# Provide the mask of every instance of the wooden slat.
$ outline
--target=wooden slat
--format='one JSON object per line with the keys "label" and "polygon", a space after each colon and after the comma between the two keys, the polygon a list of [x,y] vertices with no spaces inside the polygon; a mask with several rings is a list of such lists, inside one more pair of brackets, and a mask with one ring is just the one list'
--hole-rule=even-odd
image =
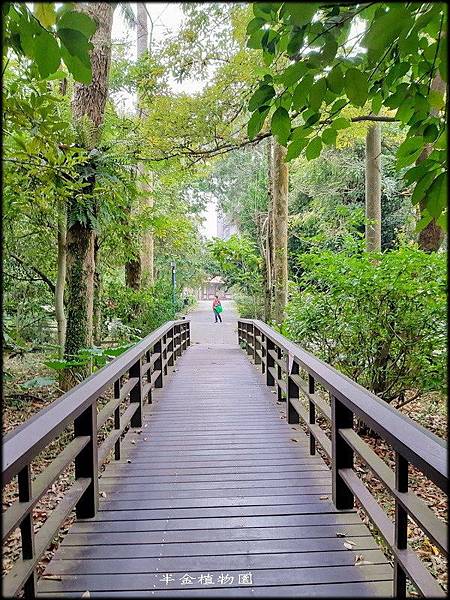
{"label": "wooden slat", "polygon": [[157,370],[153,372],[151,376],[151,382],[152,386],[153,386],[156,380],[160,375],[161,374],[161,370]]}
{"label": "wooden slat", "polygon": [[291,374],[290,376],[292,380],[299,388],[302,394],[316,406],[327,420],[331,422],[331,409],[330,405],[326,403],[324,399],[317,393],[310,394],[307,381],[303,379],[300,375],[295,374]]}
{"label": "wooden slat", "polygon": [[431,574],[413,551],[409,548],[404,550],[400,550],[395,547],[393,524],[379,505],[373,496],[352,469],[340,469],[339,474],[357,498],[363,509],[389,545],[391,550],[401,566],[417,587],[421,594],[426,597],[437,597],[442,598],[447,596]]}
{"label": "wooden slat", "polygon": [[[386,565],[365,565],[357,568],[353,566],[328,567],[324,569],[317,568],[265,569],[254,571],[254,579],[258,582],[258,586],[296,585],[301,580],[303,585],[350,582],[385,581],[391,578],[391,569]],[[64,587],[66,591],[73,590],[94,592],[109,589],[117,591],[150,590],[168,589],[160,573],[155,574],[133,573],[132,577],[125,577],[121,574],[100,574],[71,576],[64,579]],[[186,572],[182,570],[174,573],[178,576],[170,590],[175,589],[183,590],[186,595],[186,586],[181,585],[180,579]],[[190,575],[195,578],[195,582],[189,588],[189,593],[195,588],[205,588],[199,581],[202,571],[191,571]],[[58,590],[61,584],[56,581],[50,580],[45,582],[45,590],[50,592]],[[238,571],[228,570],[227,573],[233,577],[236,585],[238,577],[242,570]],[[236,588],[242,593],[242,585]],[[223,585],[220,593],[223,593]]]}
{"label": "wooden slat", "polygon": [[316,424],[310,424],[307,412],[303,406],[300,400],[295,398],[291,398],[290,401],[291,404],[302,419],[306,425],[310,433],[319,444],[329,459],[331,459],[332,452],[331,441],[320,427]]}
{"label": "wooden slat", "polygon": [[64,470],[67,466],[71,464],[89,441],[89,437],[85,436],[80,436],[71,441],[57,457],[50,463],[43,473],[37,476],[33,483],[33,499],[29,502],[15,502],[2,514],[3,524],[3,540],[5,540],[9,535],[30,512],[57,478]]}
{"label": "wooden slat", "polygon": [[111,434],[106,438],[98,449],[98,464],[102,465],[106,459],[109,453],[113,448],[117,440],[119,440],[125,429],[128,425],[132,417],[140,405],[137,403],[131,403],[121,417],[120,422],[120,428],[113,430]]}
{"label": "wooden slat", "polygon": [[125,383],[122,387],[120,391],[120,400],[122,400],[126,398],[130,392],[139,381],[140,380],[136,377],[130,377]]}
{"label": "wooden slat", "polygon": [[387,489],[400,503],[417,523],[428,535],[437,546],[441,549],[444,554],[447,554],[448,543],[447,532],[447,526],[444,522],[437,518],[433,511],[429,509],[425,503],[412,492],[398,492],[395,488],[395,474],[386,464],[382,459],[378,457],[368,444],[363,441],[353,429],[340,429],[339,433],[362,459],[380,479]]}
{"label": "wooden slat", "polygon": [[141,370],[141,376],[144,376],[147,372],[154,364],[158,359],[160,357],[160,353],[152,353],[151,356],[150,361],[142,365]]}
{"label": "wooden slat", "polygon": [[89,485],[91,480],[88,478],[77,480],[65,494],[63,500],[61,501],[35,536],[35,558],[26,560],[20,559],[17,561],[12,569],[3,580],[2,595],[6,598],[14,596],[19,591],[33,571],[38,561],[49,545],[55,534],[59,529],[61,525],[70,513]]}

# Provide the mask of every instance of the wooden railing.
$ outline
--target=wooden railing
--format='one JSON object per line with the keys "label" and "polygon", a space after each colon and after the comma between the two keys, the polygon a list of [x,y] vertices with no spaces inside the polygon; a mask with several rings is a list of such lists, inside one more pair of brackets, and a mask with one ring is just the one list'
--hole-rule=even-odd
{"label": "wooden railing", "polygon": [[[121,439],[127,427],[138,428],[142,426],[142,407],[144,402],[152,403],[152,389],[162,387],[169,368],[190,344],[190,322],[186,320],[168,322],[45,408],[19,427],[5,436],[3,446],[2,485],[6,486],[17,475],[18,499],[3,514],[3,542],[19,527],[21,534],[22,556],[3,580],[3,597],[12,597],[23,589],[26,597],[34,597],[36,592],[35,567],[68,515],[75,508],[77,518],[93,518],[98,508],[98,482],[99,468],[106,460],[113,449],[115,460],[120,458]],[[63,471],[75,462],[75,481],[38,532],[34,534],[33,509]],[[31,463],[51,442],[73,424],[75,437],[42,473],[32,481],[31,474]],[[110,418],[114,420],[114,428],[99,446],[97,432]],[[112,399],[98,412],[96,400],[111,386],[114,391]],[[128,396],[128,407],[121,413]]]}
{"label": "wooden railing", "polygon": [[[447,527],[419,497],[408,489],[408,465],[412,465],[447,494],[447,446],[444,441],[387,404],[375,395],[287,339],[259,320],[239,319],[238,324],[238,341],[265,375],[267,386],[275,386],[279,400],[286,399],[287,423],[299,423],[301,418],[310,435],[310,453],[315,454],[318,443],[331,462],[332,478],[332,496],[336,509],[353,509],[355,498],[382,536],[394,556],[394,596],[405,597],[407,577],[422,595],[428,597],[445,597],[444,592],[428,569],[408,545],[408,515],[443,554],[447,555]],[[354,467],[355,453],[378,478],[395,501],[395,523],[391,520],[359,477]],[[353,428],[355,419],[360,420],[389,444],[395,453],[395,472],[387,466]],[[318,412],[331,431],[331,440],[317,422]],[[320,384],[329,394],[330,404],[317,392],[315,384]],[[305,399],[308,408],[304,407],[301,398]]]}

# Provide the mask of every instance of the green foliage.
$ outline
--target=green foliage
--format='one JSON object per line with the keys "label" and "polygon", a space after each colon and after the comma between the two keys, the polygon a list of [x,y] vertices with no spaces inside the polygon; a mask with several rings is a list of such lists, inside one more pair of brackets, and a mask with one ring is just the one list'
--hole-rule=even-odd
{"label": "green foliage", "polygon": [[256,295],[262,289],[261,266],[261,260],[253,243],[248,237],[233,235],[227,240],[216,239],[209,244],[211,253],[213,257],[217,262],[221,274],[225,281],[226,288],[234,287],[248,295]]}
{"label": "green foliage", "polygon": [[351,124],[344,117],[346,107],[354,107],[363,117],[372,111],[365,106],[370,101],[373,113],[394,115],[406,132],[406,141],[399,147],[397,167],[401,169],[414,163],[428,143],[435,147],[419,168],[410,169],[408,183],[419,187],[414,200],[427,206],[421,212],[428,221],[435,217],[441,227],[446,228],[446,138],[445,93],[431,84],[438,75],[446,82],[446,5],[442,3],[416,3],[408,7],[403,3],[350,4],[304,3],[285,3],[264,3],[267,10],[263,10],[260,3],[253,3],[254,18],[247,24],[248,47],[260,50],[266,67],[247,107],[252,113],[248,126],[249,137],[253,139],[263,127],[267,118],[271,130],[281,144],[288,146],[288,161],[304,152],[309,160],[318,158],[324,146],[336,144],[336,131]]}
{"label": "green foliage", "polygon": [[411,247],[402,247],[397,250],[382,254],[354,254],[327,252],[300,255],[298,259],[304,271],[297,288],[293,288],[283,331],[290,337],[344,373],[388,402],[403,402],[409,393],[418,396],[430,391],[444,392],[446,387],[446,262],[444,254],[430,255]]}
{"label": "green foliage", "polygon": [[181,291],[178,287],[175,307],[173,303],[172,290],[170,279],[157,279],[155,286],[138,290],[132,290],[120,284],[112,282],[106,285],[105,293],[103,295],[103,314],[109,328],[119,332],[126,339],[140,337],[144,337],[168,320],[174,319],[185,307],[181,297]]}
{"label": "green foliage", "polygon": [[[358,240],[364,236],[365,176],[365,151],[363,142],[359,141],[350,146],[341,149],[327,148],[317,160],[309,162],[302,157],[290,165],[290,190],[289,247],[289,262],[294,274],[298,270],[295,257],[298,252],[317,251],[324,249],[339,251],[351,244],[359,244]],[[382,212],[381,217],[382,251],[397,247],[400,234],[413,241],[414,219],[414,212],[409,196],[409,192],[395,166],[395,153],[397,145],[395,141],[396,125],[386,126],[385,136],[386,144],[383,144],[381,160],[382,168]]]}
{"label": "green foliage", "polygon": [[19,57],[24,57],[31,62],[31,66],[37,69],[35,75],[43,79],[53,76],[64,77],[64,73],[58,74],[62,59],[75,80],[89,85],[92,75],[89,53],[93,46],[89,41],[96,30],[96,24],[89,16],[73,9],[74,3],[64,3],[57,11],[54,3],[34,3],[34,15],[29,9],[25,3],[12,2],[7,4],[3,12],[4,24],[4,47],[7,52],[9,48]]}
{"label": "green foliage", "polygon": [[51,386],[56,383],[55,379],[51,377],[36,377],[32,379],[25,382],[21,384],[21,388],[26,390],[33,389],[42,388]]}

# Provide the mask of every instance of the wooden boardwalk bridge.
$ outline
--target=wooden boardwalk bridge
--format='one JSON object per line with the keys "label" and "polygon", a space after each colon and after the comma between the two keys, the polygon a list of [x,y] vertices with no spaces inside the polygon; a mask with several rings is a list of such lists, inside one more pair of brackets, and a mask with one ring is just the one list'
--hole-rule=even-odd
{"label": "wooden boardwalk bridge", "polygon": [[[169,322],[4,438],[3,483],[18,475],[19,500],[4,513],[4,538],[20,525],[24,555],[4,579],[3,595],[10,596],[25,588],[26,596],[65,597],[213,597],[404,596],[407,578],[426,596],[445,596],[430,573],[407,544],[407,515],[412,517],[440,550],[447,552],[446,526],[408,488],[408,464],[414,464],[432,481],[446,490],[446,446],[441,440],[260,322],[241,319],[237,325],[232,310],[224,310],[224,324],[213,324],[209,308],[192,313],[190,320]],[[76,480],[58,507],[37,533],[33,534],[32,509],[62,470],[74,460]],[[395,524],[389,519],[352,468],[356,454],[374,471],[396,500]],[[31,483],[30,463],[60,432],[74,423],[74,439],[44,473]],[[363,420],[393,446],[397,457],[395,473],[366,445],[353,428],[354,415]],[[34,574],[36,563],[74,506],[78,516],[39,582]],[[373,522],[395,556],[393,568],[353,506],[355,497]],[[103,443],[97,445],[97,430],[111,418],[115,427]],[[96,399],[112,386],[115,396],[97,413]],[[331,458],[331,470],[316,450],[316,444]],[[318,389],[319,384],[331,393],[330,405]],[[112,459],[101,474],[99,467],[113,453]],[[330,424],[330,439],[322,424]]]}

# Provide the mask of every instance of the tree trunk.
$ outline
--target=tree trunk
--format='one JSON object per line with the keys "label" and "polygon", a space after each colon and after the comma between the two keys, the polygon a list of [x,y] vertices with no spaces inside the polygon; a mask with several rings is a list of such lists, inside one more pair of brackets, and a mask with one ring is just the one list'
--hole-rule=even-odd
{"label": "tree trunk", "polygon": [[[127,262],[125,266],[126,285],[132,289],[138,290],[144,285],[152,286],[154,282],[154,244],[153,233],[150,229],[144,232],[140,244],[139,253],[137,257]],[[143,56],[144,53],[148,51],[148,16],[144,3],[137,3],[137,28],[136,26],[137,59]],[[150,208],[153,206],[153,201],[152,192],[154,187],[145,180],[148,175],[145,165],[141,162],[137,167],[137,175],[139,179],[139,186],[142,196],[139,202],[138,210]],[[138,96],[137,107],[138,114],[140,118],[145,115],[144,111],[140,104],[140,99]]]}
{"label": "tree trunk", "polygon": [[287,260],[288,238],[288,167],[285,161],[286,153],[286,149],[274,140],[273,153],[273,262],[274,284],[274,308],[273,313],[274,319],[277,324],[281,324],[284,319],[284,313],[287,302],[288,288],[288,264]]}
{"label": "tree trunk", "polygon": [[[437,224],[435,219],[433,218],[428,225],[421,230],[419,234],[418,241],[419,248],[427,252],[433,252],[439,250],[445,235],[444,230]],[[431,89],[445,93],[446,85],[438,73],[436,73],[431,85]],[[430,155],[433,149],[432,144],[427,144],[418,158],[416,162],[416,166],[423,161]],[[419,204],[421,214],[426,207],[426,197]],[[439,111],[435,109],[431,109],[431,116],[438,116]]]}
{"label": "tree trunk", "polygon": [[273,246],[272,242],[273,228],[273,217],[272,213],[273,205],[273,166],[272,143],[272,137],[267,138],[267,158],[268,180],[268,211],[265,226],[264,249],[264,318],[267,323],[271,322],[272,314],[273,288],[272,283],[273,259]]}
{"label": "tree trunk", "polygon": [[94,306],[93,315],[93,341],[96,346],[100,345],[102,337],[102,316],[101,305],[102,283],[101,271],[100,267],[99,256],[100,247],[98,235],[94,239],[94,293],[94,298],[93,302]]}
{"label": "tree trunk", "polygon": [[59,357],[63,359],[64,353],[65,338],[66,332],[66,321],[64,307],[64,292],[66,277],[66,226],[65,219],[66,219],[64,202],[59,198],[57,207],[58,215],[57,250],[57,276],[55,290],[55,312],[57,325],[59,352]]}
{"label": "tree trunk", "polygon": [[[95,257],[96,232],[92,221],[86,208],[86,203],[92,203],[90,213],[95,215],[98,211],[95,201],[88,198],[94,192],[95,176],[89,178],[89,184],[83,195],[70,199],[67,214],[67,327],[65,345],[65,358],[69,360],[78,354],[81,349],[92,346]],[[94,148],[100,138],[108,90],[108,75],[111,56],[111,35],[114,4],[104,2],[76,4],[76,9],[92,17],[97,23],[97,29],[91,40],[93,48],[90,54],[92,70],[92,82],[88,85],[75,83],[72,105],[73,119],[89,132],[88,149]],[[66,390],[69,389],[90,372],[88,368],[66,370],[61,386]],[[79,213],[84,213],[84,219],[80,220]]]}
{"label": "tree trunk", "polygon": [[381,129],[380,124],[377,123],[369,127],[366,137],[366,158],[365,181],[365,197],[366,221],[366,250],[377,252],[381,251]]}

